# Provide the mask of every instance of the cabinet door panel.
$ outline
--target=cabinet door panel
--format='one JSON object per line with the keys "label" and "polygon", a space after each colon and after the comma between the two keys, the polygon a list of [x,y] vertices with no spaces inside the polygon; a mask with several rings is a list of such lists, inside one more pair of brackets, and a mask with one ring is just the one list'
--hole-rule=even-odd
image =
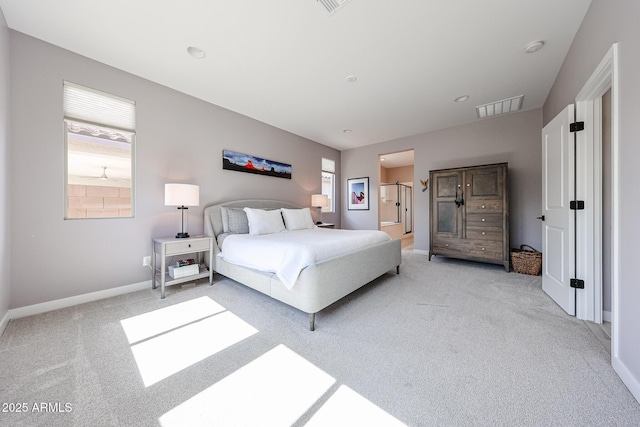
{"label": "cabinet door panel", "polygon": [[455,202],[437,202],[437,226],[436,233],[452,233],[454,234],[458,232],[458,217],[456,212],[457,208]]}
{"label": "cabinet door panel", "polygon": [[475,198],[501,199],[503,195],[503,183],[504,179],[501,168],[497,167],[488,167],[486,168],[479,168],[465,171],[466,179],[467,199],[472,200]]}
{"label": "cabinet door panel", "polygon": [[459,191],[462,181],[462,174],[458,171],[452,172],[435,173],[431,175],[431,228],[434,239],[440,236],[449,237],[461,237],[462,231],[462,217],[460,207],[455,203],[456,195]]}

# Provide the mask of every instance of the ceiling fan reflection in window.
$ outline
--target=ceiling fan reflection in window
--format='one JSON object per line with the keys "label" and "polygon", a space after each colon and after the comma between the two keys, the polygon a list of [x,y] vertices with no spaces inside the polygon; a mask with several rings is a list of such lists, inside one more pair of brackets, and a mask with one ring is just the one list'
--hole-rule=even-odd
{"label": "ceiling fan reflection in window", "polygon": [[98,176],[87,176],[84,178],[89,179],[98,179],[104,181],[127,181],[124,179],[108,176],[107,173],[107,166],[102,166],[102,173]]}
{"label": "ceiling fan reflection in window", "polygon": [[71,176],[69,178],[69,183],[72,184],[88,185],[93,186],[107,186],[126,187],[130,186],[131,180],[127,178],[122,178],[115,176],[116,174],[108,173],[108,167],[105,166],[100,167],[101,171],[90,175],[76,175],[75,178]]}

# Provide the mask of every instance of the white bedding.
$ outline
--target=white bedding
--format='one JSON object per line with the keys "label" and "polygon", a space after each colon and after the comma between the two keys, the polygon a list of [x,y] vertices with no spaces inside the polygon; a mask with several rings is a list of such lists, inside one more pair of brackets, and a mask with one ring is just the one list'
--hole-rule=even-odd
{"label": "white bedding", "polygon": [[227,262],[262,271],[275,273],[282,283],[289,289],[293,288],[300,273],[304,268],[326,260],[344,255],[362,248],[390,240],[389,235],[381,231],[373,230],[341,230],[318,228],[292,231],[255,236],[247,234],[235,234],[227,236],[222,243],[222,250],[219,255]]}

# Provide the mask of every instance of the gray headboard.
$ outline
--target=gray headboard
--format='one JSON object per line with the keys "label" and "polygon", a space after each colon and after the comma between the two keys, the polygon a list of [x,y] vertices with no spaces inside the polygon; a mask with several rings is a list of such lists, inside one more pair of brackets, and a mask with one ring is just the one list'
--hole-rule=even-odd
{"label": "gray headboard", "polygon": [[284,208],[295,209],[300,207],[289,202],[276,200],[264,200],[257,199],[253,200],[239,200],[226,202],[207,206],[204,210],[204,235],[217,237],[223,230],[221,212],[221,207],[242,208],[246,207],[258,209],[275,209]]}

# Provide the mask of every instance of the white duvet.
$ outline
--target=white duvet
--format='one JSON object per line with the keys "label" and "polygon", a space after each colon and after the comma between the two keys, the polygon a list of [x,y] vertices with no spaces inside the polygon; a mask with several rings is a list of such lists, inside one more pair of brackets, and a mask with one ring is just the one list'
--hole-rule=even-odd
{"label": "white duvet", "polygon": [[301,271],[306,267],[353,252],[359,249],[390,240],[389,235],[381,231],[373,230],[342,230],[316,228],[283,232],[257,236],[252,236],[248,234],[235,234],[227,236],[222,243],[220,256],[227,262],[262,271],[275,273],[285,286],[289,289],[293,287]]}

